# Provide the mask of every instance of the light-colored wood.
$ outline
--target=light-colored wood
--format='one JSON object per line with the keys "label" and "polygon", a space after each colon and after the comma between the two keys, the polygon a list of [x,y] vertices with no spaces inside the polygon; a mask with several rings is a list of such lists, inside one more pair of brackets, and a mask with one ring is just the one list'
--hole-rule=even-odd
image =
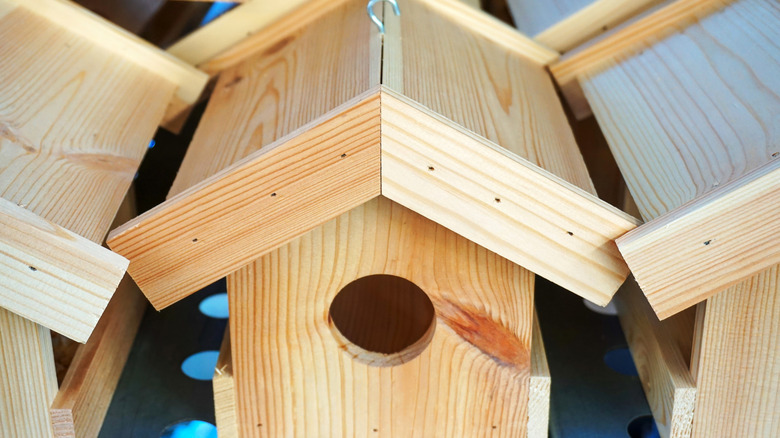
{"label": "light-colored wood", "polygon": [[[52,427],[56,438],[94,437],[98,435],[131,348],[148,302],[127,274],[120,284],[98,324],[87,343],[79,347],[71,362],[61,386],[51,406]],[[136,215],[135,195],[132,187],[116,215],[114,225],[128,220]]]}
{"label": "light-colored wood", "polygon": [[612,240],[638,225],[634,219],[597,198],[504,149],[470,133],[403,98],[386,91],[382,97],[382,194],[479,244],[600,305],[606,305],[629,273]]}
{"label": "light-colored wood", "polygon": [[[399,205],[381,197],[352,210],[268,254],[228,277],[233,361],[237,394],[239,430],[242,436],[454,436],[525,436],[532,324],[533,274]],[[420,355],[397,366],[377,367],[353,359],[348,345],[338,342],[328,310],[336,293],[353,280],[375,274],[402,276],[420,287],[433,303],[436,312],[435,329],[429,344]]]}
{"label": "light-colored wood", "polygon": [[51,419],[55,437],[62,438],[90,437],[98,435],[131,348],[147,303],[140,291],[129,276],[125,276],[87,343],[79,348],[72,362],[61,388],[51,406]]}
{"label": "light-colored wood", "polygon": [[664,0],[508,0],[508,5],[518,29],[543,45],[559,52],[566,52],[602,33],[651,6]]}
{"label": "light-colored wood", "polygon": [[[162,308],[241,267],[288,240],[379,194],[379,102],[378,91],[381,48],[375,26],[367,19],[364,2],[348,0],[328,9],[311,25],[293,32],[276,34],[264,49],[222,73],[166,202],[112,233],[108,246],[132,259],[128,270],[155,307]],[[187,251],[187,260],[180,259],[181,251]]]}
{"label": "light-colored wood", "polygon": [[600,69],[614,59],[627,57],[644,50],[660,38],[677,32],[699,19],[723,7],[733,0],[677,0],[662,3],[589,43],[567,54],[549,67],[578,120],[591,115],[590,107],[578,83],[578,77],[588,72]]}
{"label": "light-colored wood", "polygon": [[403,9],[399,25],[386,30],[384,62],[403,67],[388,78],[383,76],[383,85],[417,102],[444,117],[530,161],[590,193],[595,193],[585,165],[554,89],[551,79],[542,67],[473,30],[468,23],[453,19],[427,1],[403,0],[398,4]]}
{"label": "light-colored wood", "polygon": [[694,437],[772,437],[780,435],[780,339],[780,267],[776,266],[707,300],[697,380],[698,390],[694,421]]}
{"label": "light-colored wood", "polygon": [[[529,387],[528,417],[527,434],[528,438],[546,438],[548,434],[551,380],[545,349],[536,313],[534,313],[531,354],[531,373]],[[235,383],[233,373],[232,357],[230,339],[230,329],[225,333],[213,379],[216,424],[220,438],[238,438],[235,395]]]}
{"label": "light-colored wood", "polygon": [[679,347],[645,301],[636,282],[630,277],[616,297],[615,302],[618,308],[621,325],[625,334],[649,404],[656,421],[660,435],[665,438],[670,437],[679,438],[691,436],[691,432],[696,394],[696,387],[689,371],[688,365]]}
{"label": "light-colored wood", "polygon": [[[580,77],[583,86],[642,214],[647,219],[658,217],[769,162],[777,149],[778,132],[775,114],[780,110],[780,63],[776,46],[780,8],[776,2],[743,0],[730,3],[719,11],[692,23],[676,34],[657,36],[643,52],[624,56]],[[780,313],[775,298],[778,292],[776,264],[769,270],[712,297],[697,308],[691,363],[692,373],[697,379],[697,396],[693,428],[694,437],[729,436],[774,436],[780,434],[780,424],[776,416],[780,387],[776,340],[780,338]]]}
{"label": "light-colored wood", "polygon": [[[343,27],[345,22],[335,26],[335,21],[342,17],[349,20],[349,27],[353,32],[350,40],[351,44],[363,44],[367,35],[371,39],[370,50],[377,50],[378,57],[381,45],[376,28],[370,20],[366,22],[366,3],[353,0],[308,0],[288,14],[276,17],[267,25],[216,55],[198,64],[198,68],[213,76],[221,72],[239,65],[250,59],[263,57],[287,46],[292,42],[301,38],[306,41],[313,34],[321,31],[325,22],[330,24],[329,30],[340,29],[335,38],[322,41],[315,41],[314,44],[319,44],[320,54],[334,56],[339,53],[343,53],[343,49],[339,50],[334,44],[343,43],[347,27]],[[359,61],[371,66],[373,57],[360,57],[362,50],[354,50],[347,55],[341,55]],[[382,10],[377,6],[377,13]]]}
{"label": "light-colored wood", "polygon": [[0,198],[0,264],[3,274],[0,278],[0,306],[79,342],[86,342],[124,274],[129,262],[124,258],[87,239],[54,224],[7,200]]}
{"label": "light-colored wood", "polygon": [[[131,260],[128,271],[156,309],[161,309],[251,262],[272,249],[332,218],[380,194],[379,97],[377,92],[372,92],[332,112],[315,122],[253,154],[112,231],[108,240],[109,247]],[[299,166],[291,169],[291,163]]]}
{"label": "light-colored wood", "polygon": [[722,186],[622,236],[616,242],[623,256],[659,318],[667,318],[711,296],[780,262],[780,185],[780,159],[776,159],[729,184]]}
{"label": "light-colored wood", "polygon": [[547,438],[549,429],[551,378],[547,358],[537,314],[534,310],[531,356],[531,374],[529,386],[528,417],[527,434],[528,438]]}
{"label": "light-colored wood", "polygon": [[167,49],[168,53],[194,66],[202,64],[266,27],[310,1],[315,2],[317,0],[288,0],[284,1],[266,0],[248,0],[219,17],[207,25],[200,28],[178,41]]}
{"label": "light-colored wood", "polygon": [[232,357],[230,337],[230,330],[228,326],[225,332],[214,374],[212,381],[214,397],[215,416],[217,429],[219,438],[239,438],[236,414],[237,407],[236,402],[235,383],[233,374]]}
{"label": "light-colored wood", "polygon": [[52,437],[49,408],[57,393],[57,380],[52,351],[51,336],[49,330],[15,314],[4,309],[0,309],[0,383],[0,437]]}
{"label": "light-colored wood", "polygon": [[[558,53],[536,42],[510,26],[493,17],[484,11],[476,11],[470,6],[459,0],[416,0],[406,1],[398,1],[402,19],[409,18],[413,20],[421,19],[420,14],[425,10],[419,7],[423,5],[431,11],[436,11],[438,16],[446,18],[456,27],[477,35],[481,38],[518,56],[542,65],[547,65],[558,59]],[[437,40],[431,40],[427,43],[435,43]],[[444,34],[438,37],[443,38]]]}
{"label": "light-colored wood", "polygon": [[178,59],[160,50],[142,39],[68,0],[1,0],[5,2],[18,2],[25,8],[68,30],[69,32],[89,40],[92,44],[100,46],[158,75],[177,87],[175,95],[184,102],[195,103],[208,79],[207,75]]}

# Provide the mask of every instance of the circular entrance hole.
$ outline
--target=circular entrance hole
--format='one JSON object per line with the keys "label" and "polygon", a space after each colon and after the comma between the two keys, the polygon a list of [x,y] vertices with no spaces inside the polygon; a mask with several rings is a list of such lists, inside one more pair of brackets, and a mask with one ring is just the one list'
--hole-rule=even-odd
{"label": "circular entrance hole", "polygon": [[338,293],[331,304],[329,314],[329,321],[334,335],[342,348],[358,361],[376,366],[392,366],[407,362],[421,353],[432,339],[435,325],[435,316],[433,304],[424,291],[413,283],[403,278],[390,275],[370,275],[351,282]]}

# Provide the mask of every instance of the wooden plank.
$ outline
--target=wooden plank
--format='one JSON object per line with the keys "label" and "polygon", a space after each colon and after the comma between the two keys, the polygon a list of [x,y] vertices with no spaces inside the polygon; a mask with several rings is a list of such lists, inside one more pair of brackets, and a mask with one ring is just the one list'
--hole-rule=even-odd
{"label": "wooden plank", "polygon": [[98,435],[131,348],[147,303],[140,291],[129,276],[125,276],[94,331],[88,342],[77,351],[60,390],[51,405],[51,420],[55,438],[69,438],[93,436]]}
{"label": "wooden plank", "polygon": [[3,370],[0,374],[0,437],[53,437],[50,424],[49,407],[57,391],[57,381],[52,352],[51,336],[49,330],[15,314],[0,308],[0,366]]}
{"label": "wooden plank", "polygon": [[443,12],[445,8],[414,0],[399,3],[403,10],[399,25],[386,30],[384,59],[399,72],[394,75],[383,77],[383,84],[473,132],[497,144],[587,191],[595,193],[585,165],[557,97],[551,80],[543,68],[472,29],[466,21],[455,20]]}
{"label": "wooden plank", "polygon": [[[529,387],[528,418],[527,433],[528,438],[546,438],[548,433],[551,379],[547,359],[536,312],[534,312],[531,355],[531,373]],[[216,424],[220,438],[238,438],[236,413],[235,390],[229,328],[225,334],[213,379],[215,407]]]}
{"label": "wooden plank", "polygon": [[[239,268],[286,241],[379,194],[379,104],[378,91],[381,48],[375,26],[366,18],[365,3],[351,0],[333,8],[310,25],[290,35],[283,33],[268,42],[270,46],[220,75],[218,83],[169,194],[169,201],[113,232],[107,244],[117,252],[130,255],[130,273],[156,308],[162,308]],[[189,253],[186,263],[179,257],[180,251]],[[237,226],[251,220],[251,226]]]}
{"label": "wooden plank", "polygon": [[578,77],[588,72],[602,68],[612,60],[627,57],[642,51],[659,39],[678,32],[697,20],[722,8],[732,0],[678,0],[662,3],[601,37],[567,54],[550,66],[550,70],[579,120],[592,114],[577,82]]}
{"label": "wooden plank", "polygon": [[194,66],[202,64],[222,53],[253,34],[272,24],[286,15],[291,13],[311,0],[289,0],[284,2],[268,0],[248,0],[219,17],[207,25],[196,30],[175,43],[167,49],[168,53]]}
{"label": "wooden plank", "polygon": [[713,297],[707,301],[697,379],[698,389],[693,429],[696,437],[728,436],[767,437],[780,435],[780,351],[780,268],[776,265],[770,269]]}
{"label": "wooden plank", "polygon": [[87,239],[47,221],[7,200],[0,198],[0,263],[3,273],[0,283],[0,306],[79,342],[86,342],[124,274],[129,262],[124,258]]}
{"label": "wooden plank", "polygon": [[382,194],[477,243],[600,305],[606,305],[629,273],[612,240],[638,225],[633,218],[584,191],[541,169],[507,150],[476,136],[399,96],[387,91],[382,95]]}
{"label": "wooden plank", "polygon": [[[465,31],[477,35],[481,38],[492,43],[513,54],[536,64],[547,65],[558,59],[558,53],[536,42],[510,26],[482,11],[475,12],[473,8],[459,0],[399,0],[398,3],[401,10],[403,19],[422,20],[421,15],[425,9],[436,11],[437,15],[444,17],[451,22],[453,27],[461,28]],[[427,43],[435,43],[437,40],[431,40]]]}
{"label": "wooden plank", "polygon": [[195,103],[208,79],[206,75],[175,57],[164,52],[142,39],[68,0],[1,0],[5,2],[18,2],[25,8],[67,30],[88,40],[93,44],[98,45],[160,76],[176,86],[176,97],[187,103]]}
{"label": "wooden plank", "polygon": [[642,292],[633,278],[629,278],[625,285],[617,295],[615,302],[618,308],[621,325],[625,334],[649,404],[661,437],[689,437],[691,433],[696,395],[696,387],[688,368],[688,364],[678,346],[662,324],[655,316],[642,296]]}
{"label": "wooden plank", "polygon": [[780,214],[780,158],[769,163],[678,208],[617,239],[616,243],[657,315],[663,319],[675,314],[711,296],[780,262],[780,221],[775,220]]}
{"label": "wooden plank", "polygon": [[655,4],[660,3],[664,0],[509,0],[508,4],[516,25],[520,31],[528,35],[541,44],[559,52],[566,52],[615,26]]}
{"label": "wooden plank", "polygon": [[531,374],[529,386],[528,417],[527,434],[528,438],[547,438],[549,429],[551,378],[545,349],[537,314],[534,310],[531,356]]}
{"label": "wooden plank", "polygon": [[237,407],[236,402],[235,385],[233,373],[231,345],[230,340],[230,330],[228,327],[225,332],[214,374],[212,381],[213,387],[216,424],[219,438],[238,438],[238,433],[236,413]]}
{"label": "wooden plank", "polygon": [[[294,240],[228,277],[233,362],[237,395],[239,430],[242,436],[268,435],[397,436],[465,435],[525,436],[532,328],[533,274],[407,209],[380,197],[352,210]],[[400,275],[421,288],[431,300],[437,314],[430,344],[415,358],[394,366],[373,366],[353,359],[349,345],[337,340],[328,308],[337,292],[353,280],[373,274]]]}
{"label": "wooden plank", "polygon": [[[378,93],[373,93],[335,110],[317,121],[251,155],[112,231],[107,242],[113,250],[131,260],[128,271],[154,306],[161,309],[251,262],[272,249],[332,218],[380,194],[379,110]],[[293,168],[289,163],[300,163]]]}
{"label": "wooden plank", "polygon": [[[125,275],[112,299],[87,343],[79,347],[69,366],[61,386],[51,406],[51,419],[55,437],[67,437],[71,438],[97,436],[100,430],[147,305],[147,301],[129,276]],[[116,215],[114,225],[136,216],[135,197],[132,187]]]}

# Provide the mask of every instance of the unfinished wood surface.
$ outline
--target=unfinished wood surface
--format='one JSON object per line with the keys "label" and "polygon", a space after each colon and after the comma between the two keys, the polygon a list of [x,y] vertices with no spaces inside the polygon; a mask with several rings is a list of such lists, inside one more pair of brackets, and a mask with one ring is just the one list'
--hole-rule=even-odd
{"label": "unfinished wood surface", "polygon": [[0,57],[5,60],[0,68],[0,196],[58,225],[97,243],[102,241],[148,146],[175,86],[131,62],[20,7],[0,18]]}
{"label": "unfinished wood surface", "polygon": [[378,86],[381,49],[379,39],[361,1],[347,1],[328,11],[317,21],[290,34],[281,33],[268,48],[222,74],[166,202],[112,233],[108,246],[131,259],[129,271],[156,309],[163,308],[256,259],[263,253],[379,194],[379,103]]}
{"label": "unfinished wood surface", "polygon": [[201,64],[213,58],[222,52],[229,49],[249,36],[268,26],[308,2],[313,0],[289,0],[285,1],[263,0],[249,0],[228,11],[207,25],[196,30],[175,43],[167,49],[168,53],[194,66]]}
{"label": "unfinished wood surface", "polygon": [[[56,438],[97,437],[102,425],[147,305],[147,301],[129,276],[125,275],[98,324],[86,344],[80,346],[72,360],[64,380],[51,406],[52,427]],[[119,210],[114,221],[114,225],[128,220],[136,215],[135,195],[132,187]]]}
{"label": "unfinished wood surface", "polygon": [[[527,434],[528,438],[546,438],[548,433],[551,379],[546,354],[536,313],[534,313],[531,354],[531,373],[529,387],[528,417]],[[215,405],[216,424],[220,438],[238,438],[235,396],[235,385],[233,373],[230,333],[228,329],[223,340],[213,380]]]}
{"label": "unfinished wood surface", "polygon": [[711,296],[780,262],[780,185],[780,159],[776,159],[731,183],[720,186],[707,194],[694,200],[623,236],[617,240],[618,247],[657,315],[662,319],[677,313]]}
{"label": "unfinished wood surface", "polygon": [[780,342],[780,267],[776,266],[707,300],[697,378],[698,391],[694,421],[694,437],[767,437],[780,436]]}
{"label": "unfinished wood surface", "polygon": [[49,330],[15,314],[4,309],[0,309],[0,384],[0,437],[52,437],[49,409],[57,391],[57,380],[52,351],[51,337]]}
{"label": "unfinished wood surface", "polygon": [[527,438],[547,438],[549,429],[551,377],[537,313],[534,311],[531,354],[531,374],[529,386]]}
{"label": "unfinished wood surface", "polygon": [[[345,11],[349,9],[349,14],[353,19],[351,23],[359,27],[352,36],[352,45],[366,36],[365,32],[369,32],[375,39],[376,43],[375,48],[380,50],[381,46],[376,28],[370,21],[366,23],[366,3],[355,0],[308,0],[289,13],[274,17],[267,25],[238,42],[226,47],[224,51],[198,64],[198,68],[213,76],[238,65],[249,59],[275,52],[279,48],[296,39],[311,33],[310,28],[321,29],[323,19],[331,24],[330,30],[340,29],[336,41],[344,38],[342,24],[334,25],[334,11]],[[362,20],[358,20],[358,10],[362,11]],[[318,44],[328,44],[328,41],[319,41]],[[360,61],[368,62],[367,57]],[[328,54],[324,51],[321,55]]]}
{"label": "unfinished wood surface", "polygon": [[634,219],[590,194],[543,170],[512,153],[468,132],[401,97],[385,90],[382,97],[382,191],[383,195],[457,232],[461,235],[600,305],[606,305],[629,273],[618,252],[613,240],[638,225]]}
{"label": "unfinished wood surface", "polygon": [[212,381],[214,397],[214,402],[216,425],[219,438],[239,438],[237,425],[236,410],[237,410],[235,385],[233,373],[231,344],[230,339],[230,330],[228,326],[225,332],[214,374]]}
{"label": "unfinished wood surface", "polygon": [[654,6],[638,16],[576,50],[569,53],[549,67],[578,120],[591,115],[591,110],[578,83],[578,77],[590,71],[598,69],[615,59],[623,58],[642,51],[661,38],[676,33],[698,20],[722,8],[733,0],[668,0]]}
{"label": "unfinished wood surface", "polygon": [[[156,309],[161,309],[251,262],[265,253],[316,226],[380,194],[379,109],[379,93],[373,92],[338,109],[287,137],[253,154],[172,198],[113,231],[108,240],[109,247],[131,260],[128,271]],[[289,163],[299,163],[298,167],[291,167]]]}
{"label": "unfinished wood surface", "polygon": [[696,394],[696,387],[689,370],[688,365],[679,347],[645,301],[639,288],[633,278],[629,278],[617,296],[615,302],[618,308],[621,325],[623,329],[641,380],[643,388],[660,433],[661,437],[689,437],[691,432]]}
{"label": "unfinished wood surface", "polygon": [[124,274],[128,264],[126,259],[91,241],[52,223],[10,201],[0,198],[0,264],[3,274],[0,278],[0,306],[79,342],[86,342]]}
{"label": "unfinished wood surface", "polygon": [[490,40],[459,21],[449,17],[431,3],[413,0],[399,2],[403,10],[399,25],[386,30],[384,59],[392,66],[402,66],[402,70],[383,78],[383,85],[418,102],[426,107],[591,193],[595,193],[586,168],[548,74],[541,66]]}
{"label": "unfinished wood surface", "polygon": [[168,54],[142,39],[68,0],[1,0],[5,2],[17,2],[26,9],[66,29],[70,33],[80,36],[94,45],[99,46],[159,76],[175,86],[175,97],[187,103],[195,103],[208,79],[207,75],[175,57]]}
{"label": "unfinished wood surface", "polygon": [[[532,327],[533,274],[391,201],[380,197],[331,221],[294,240],[228,277],[233,367],[237,392],[239,431],[242,436],[475,436],[525,436]],[[335,295],[353,280],[376,274],[402,276],[421,288],[434,304],[436,315],[432,340],[420,355],[400,365],[381,367],[368,365],[344,351],[352,346],[338,342],[328,310]]]}
{"label": "unfinished wood surface", "polygon": [[518,29],[541,44],[559,52],[566,52],[602,33],[649,7],[664,0],[508,0],[508,5]]}
{"label": "unfinished wood surface", "polygon": [[125,276],[94,331],[86,344],[79,348],[69,369],[64,381],[51,406],[51,419],[55,437],[62,438],[90,437],[98,435],[131,348],[146,306],[146,300],[129,276]]}

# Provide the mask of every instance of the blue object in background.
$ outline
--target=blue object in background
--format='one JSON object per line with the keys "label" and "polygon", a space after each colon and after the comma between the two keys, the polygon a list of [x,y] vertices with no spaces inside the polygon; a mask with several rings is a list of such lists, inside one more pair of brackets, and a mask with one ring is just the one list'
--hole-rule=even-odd
{"label": "blue object in background", "polygon": [[188,420],[168,426],[160,435],[161,438],[217,438],[217,430],[215,426],[207,422],[198,420]]}
{"label": "blue object in background", "polygon": [[199,26],[204,26],[210,22],[217,18],[221,15],[234,7],[238,3],[230,2],[214,2],[213,4],[204,17]]}
{"label": "blue object in background", "polygon": [[210,296],[202,300],[199,305],[199,311],[208,317],[221,319],[228,318],[229,314],[228,299],[227,293],[219,293]]}
{"label": "blue object in background", "polygon": [[612,370],[624,375],[631,376],[638,376],[638,372],[635,365],[629,349],[625,348],[618,348],[608,351],[604,356],[604,362]]}
{"label": "blue object in background", "polygon": [[213,350],[211,351],[203,351],[192,355],[188,357],[182,362],[181,367],[182,372],[189,377],[196,380],[203,380],[205,381],[212,380],[215,368],[218,360],[219,352]]}

